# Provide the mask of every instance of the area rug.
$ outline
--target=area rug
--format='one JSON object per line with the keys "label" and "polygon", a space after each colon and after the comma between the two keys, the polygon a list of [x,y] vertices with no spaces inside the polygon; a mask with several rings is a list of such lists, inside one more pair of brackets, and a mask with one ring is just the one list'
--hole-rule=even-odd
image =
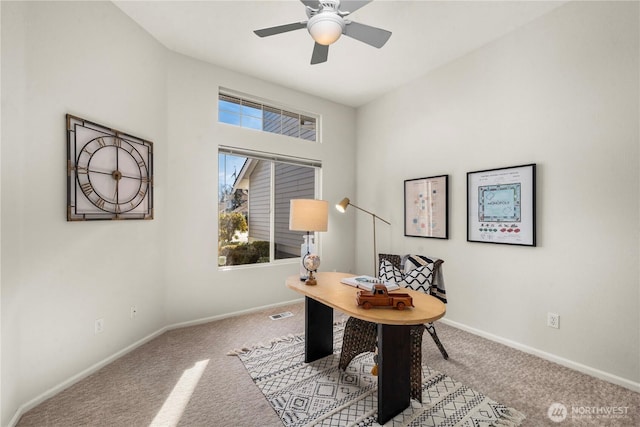
{"label": "area rug", "polygon": [[[286,427],[321,426],[325,427],[377,426],[377,377],[371,375],[373,356],[370,352],[362,354],[353,359],[346,371],[339,370],[338,365],[344,327],[344,323],[335,323],[334,328],[334,354],[308,364],[304,362],[304,334],[277,338],[266,344],[260,344],[230,352],[240,358],[252,379],[265,396]],[[423,366],[422,404],[412,399],[410,407],[384,425],[393,427],[408,426],[518,426],[525,418],[524,414],[500,404],[478,392],[427,366]]]}

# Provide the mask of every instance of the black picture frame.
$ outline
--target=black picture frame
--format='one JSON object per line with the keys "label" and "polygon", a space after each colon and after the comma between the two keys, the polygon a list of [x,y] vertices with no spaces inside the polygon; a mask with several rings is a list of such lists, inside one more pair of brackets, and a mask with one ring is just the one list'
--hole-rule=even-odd
{"label": "black picture frame", "polygon": [[443,239],[449,239],[448,174],[429,177],[404,180],[404,235],[410,237],[417,237]]}
{"label": "black picture frame", "polygon": [[524,165],[467,172],[467,241],[473,242],[527,246],[536,246],[536,164]]}

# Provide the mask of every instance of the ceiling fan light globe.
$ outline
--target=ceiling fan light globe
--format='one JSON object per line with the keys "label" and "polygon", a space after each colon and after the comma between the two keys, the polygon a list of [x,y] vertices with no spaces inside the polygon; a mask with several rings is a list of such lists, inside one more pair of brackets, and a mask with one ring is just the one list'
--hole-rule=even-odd
{"label": "ceiling fan light globe", "polygon": [[322,45],[329,45],[337,41],[340,37],[344,29],[344,20],[337,14],[329,12],[327,13],[320,13],[314,16],[308,21],[307,28],[314,41]]}

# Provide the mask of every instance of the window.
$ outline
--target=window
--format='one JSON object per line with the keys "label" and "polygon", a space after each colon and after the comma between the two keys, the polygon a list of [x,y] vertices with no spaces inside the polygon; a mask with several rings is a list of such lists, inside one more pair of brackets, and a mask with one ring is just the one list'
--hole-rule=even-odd
{"label": "window", "polygon": [[271,262],[279,260],[299,257],[304,232],[289,231],[289,211],[290,199],[303,198],[315,198],[320,167],[319,163],[303,159],[289,158],[227,148],[221,148],[219,152],[219,257],[218,262],[219,266],[228,266]]}
{"label": "window", "polygon": [[311,141],[317,141],[317,117],[311,114],[291,111],[258,102],[230,92],[220,91],[218,105],[218,121],[246,128],[284,135]]}

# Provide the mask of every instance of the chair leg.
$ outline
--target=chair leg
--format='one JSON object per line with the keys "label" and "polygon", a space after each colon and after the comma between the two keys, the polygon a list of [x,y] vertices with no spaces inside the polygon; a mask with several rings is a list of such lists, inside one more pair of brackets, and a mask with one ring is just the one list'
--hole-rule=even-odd
{"label": "chair leg", "polygon": [[[377,347],[377,324],[350,317],[345,325],[342,349],[339,362],[339,369],[345,370],[354,357],[365,352],[375,352]],[[411,397],[417,401],[422,402],[422,347],[423,333],[425,329],[425,325],[416,325],[411,327],[410,332],[411,351],[410,370],[410,377]]]}
{"label": "chair leg", "polygon": [[429,333],[430,334],[445,360],[448,360],[449,356],[439,339],[435,330],[433,323],[427,323],[426,328]]}
{"label": "chair leg", "polygon": [[345,370],[353,358],[359,354],[366,352],[375,352],[377,341],[377,324],[351,317],[347,321],[344,331],[342,350],[340,355],[339,366],[340,370]]}
{"label": "chair leg", "polygon": [[422,341],[423,333],[425,329],[425,325],[416,325],[411,327],[410,334],[411,346],[412,344],[411,357],[410,376],[411,390],[410,394],[412,398],[422,403]]}

